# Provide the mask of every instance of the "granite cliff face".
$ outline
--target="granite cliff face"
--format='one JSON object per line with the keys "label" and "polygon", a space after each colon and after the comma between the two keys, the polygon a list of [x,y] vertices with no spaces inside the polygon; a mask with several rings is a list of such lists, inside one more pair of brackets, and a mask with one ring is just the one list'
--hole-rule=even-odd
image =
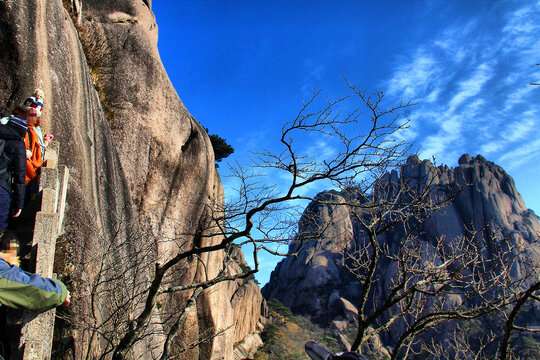
{"label": "granite cliff face", "polygon": [[[42,126],[45,132],[53,133],[61,144],[60,161],[71,169],[64,234],[58,241],[57,270],[71,285],[75,299],[70,314],[77,326],[66,325],[62,334],[75,339],[75,359],[107,350],[107,341],[92,334],[89,329],[102,323],[116,312],[109,288],[97,294],[95,285],[105,278],[122,273],[122,282],[116,283],[115,291],[125,297],[143,288],[146,281],[153,276],[153,263],[163,263],[194,242],[207,209],[220,204],[223,190],[214,162],[213,149],[204,129],[183,106],[161,63],[157,48],[157,27],[149,0],[38,0],[8,1],[0,2],[0,109],[5,116],[38,87],[44,88],[46,95]],[[197,311],[191,311],[172,350],[194,343],[203,336],[209,339],[183,354],[186,359],[234,359],[233,345],[257,336],[263,300],[257,287],[251,280],[219,285],[197,298]],[[190,292],[161,296],[150,327],[156,331],[138,343],[133,353],[135,358],[151,358],[159,353],[159,348],[172,325],[170,316],[183,310]],[[178,264],[166,284],[183,285],[204,280],[222,268],[225,253],[218,252]],[[132,318],[142,306],[133,302],[125,315]],[[221,241],[219,237],[202,237],[201,246]],[[220,336],[208,336],[222,332]]]}
{"label": "granite cliff face", "polygon": [[[304,212],[319,219],[321,223],[330,225],[321,239],[307,241],[299,251],[297,257],[288,257],[281,261],[272,273],[270,281],[262,290],[266,299],[276,298],[296,312],[309,314],[324,322],[331,323],[341,331],[348,321],[354,322],[358,315],[355,306],[360,295],[360,283],[343,267],[342,256],[344,248],[361,241],[362,231],[347,207],[312,202]],[[512,252],[523,250],[538,263],[538,245],[531,244],[540,237],[540,224],[534,212],[527,209],[510,176],[500,167],[480,156],[474,158],[464,154],[459,160],[459,166],[455,168],[439,167],[433,184],[444,189],[453,184],[470,184],[441,212],[437,212],[427,219],[420,233],[419,240],[426,243],[442,236],[450,241],[458,236],[466,234],[467,229],[482,229],[487,225],[499,230],[501,237],[510,238]],[[401,169],[401,176],[422,183],[432,176],[434,167],[431,162],[412,156]],[[374,298],[386,296],[385,282],[391,281],[394,274],[390,265],[382,276],[374,285]],[[330,203],[344,202],[345,194],[334,191],[318,194],[319,199]],[[519,278],[526,265],[517,263],[511,270],[511,277]],[[301,220],[299,232],[310,233],[313,222]],[[389,232],[381,241],[391,242],[400,241],[398,232]],[[399,174],[395,171],[386,176],[386,180],[397,180]],[[293,244],[289,251],[293,252],[298,246]],[[497,245],[494,237],[492,246]]]}

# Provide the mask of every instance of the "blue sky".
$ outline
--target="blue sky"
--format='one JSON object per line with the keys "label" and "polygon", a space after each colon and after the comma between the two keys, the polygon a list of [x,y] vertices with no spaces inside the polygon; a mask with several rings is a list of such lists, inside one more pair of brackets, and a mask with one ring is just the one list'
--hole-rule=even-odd
{"label": "blue sky", "polygon": [[[341,95],[346,90],[343,78],[365,90],[384,90],[389,101],[410,100],[419,104],[403,114],[411,120],[411,128],[400,136],[414,142],[422,158],[435,157],[438,163],[454,166],[462,153],[479,154],[501,166],[512,176],[527,206],[540,215],[540,135],[540,86],[531,86],[530,82],[540,82],[540,13],[540,1],[429,0],[335,1],[253,1],[160,0],[152,2],[159,29],[159,47],[161,58],[175,88],[190,113],[214,134],[224,137],[236,150],[228,160],[245,162],[250,152],[265,148],[273,149],[283,123],[293,119],[315,85],[330,95]],[[276,262],[270,261],[263,263],[259,280],[264,284]],[[319,151],[332,152],[331,143],[311,143]],[[227,172],[224,164],[219,167],[223,176]],[[226,191],[232,187],[224,177]]]}

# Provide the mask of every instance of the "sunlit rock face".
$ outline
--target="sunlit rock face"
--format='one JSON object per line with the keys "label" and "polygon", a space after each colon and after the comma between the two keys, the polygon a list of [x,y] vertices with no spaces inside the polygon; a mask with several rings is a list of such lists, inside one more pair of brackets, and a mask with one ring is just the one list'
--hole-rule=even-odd
{"label": "sunlit rock face", "polygon": [[[428,182],[446,192],[458,185],[465,186],[451,204],[429,217],[419,233],[426,259],[434,250],[430,242],[443,236],[447,239],[448,246],[452,246],[452,239],[465,234],[472,229],[480,230],[489,225],[490,229],[497,229],[499,235],[492,240],[488,247],[497,245],[501,238],[510,239],[511,250],[516,253],[522,250],[538,262],[538,246],[530,243],[537,241],[540,228],[538,218],[533,211],[527,209],[510,176],[500,167],[478,155],[474,158],[464,154],[459,160],[459,166],[452,168],[441,166],[434,172],[434,165],[428,160],[421,161],[417,156],[411,156],[400,170],[400,174],[394,171],[384,178],[388,181],[396,180],[400,176],[420,184]],[[347,247],[364,245],[365,237],[361,228],[355,220],[348,207],[320,204],[312,202],[305,211],[299,225],[299,232],[306,234],[315,233],[320,224],[330,224],[320,239],[306,241],[299,251],[296,244],[291,245],[289,253],[298,252],[298,257],[287,257],[280,262],[272,273],[269,283],[262,289],[266,299],[277,298],[296,312],[309,314],[320,320],[343,330],[343,322],[354,318],[361,288],[360,283],[344,268],[342,254]],[[385,297],[389,285],[396,276],[396,264],[383,264],[384,271],[374,285],[373,300]],[[344,193],[331,191],[320,193],[316,198],[328,202],[338,202],[347,198]],[[379,241],[394,244],[401,240],[400,231],[391,231],[379,237]],[[517,263],[511,270],[513,278],[520,277],[525,265]],[[448,304],[457,304],[462,300],[454,297],[447,299]],[[399,333],[399,323],[393,333]]]}
{"label": "sunlit rock face", "polygon": [[[61,276],[68,274],[76,306],[72,308],[72,315],[80,320],[90,316],[92,284],[100,275],[99,261],[106,263],[111,273],[122,274],[127,282],[140,284],[153,276],[154,262],[163,263],[191,244],[208,207],[219,204],[223,197],[222,185],[215,167],[213,150],[205,130],[187,111],[173,87],[161,62],[157,48],[158,29],[149,0],[37,0],[0,1],[0,42],[3,50],[0,54],[0,111],[6,115],[38,87],[44,88],[46,96],[42,125],[45,132],[54,134],[61,146],[59,163],[67,165],[71,172],[64,234],[59,240],[56,270]],[[221,284],[199,298],[197,306],[181,330],[182,339],[173,346],[174,351],[208,333],[224,331],[219,337],[210,336],[202,344],[185,353],[183,358],[234,359],[233,346],[250,333],[250,344],[258,343],[252,339],[260,330],[260,317],[263,300],[258,289],[252,281]],[[140,341],[134,351],[134,358],[155,358],[171,325],[167,317],[182,310],[190,293],[159,297],[160,306],[153,318],[154,334]],[[180,264],[167,279],[168,284],[186,284],[205,279],[208,274],[217,274],[222,266],[223,252],[202,256],[206,266],[192,260]],[[76,339],[77,359],[104,351],[108,343],[102,339],[93,339],[88,331],[68,327],[67,332]],[[95,320],[99,322],[115,312],[111,299],[103,297],[92,302]],[[222,240],[216,236],[201,239],[207,246]],[[127,285],[118,287],[118,293],[127,294],[132,290]],[[141,305],[132,307],[129,317],[137,315]],[[143,262],[149,266],[135,266]],[[114,258],[109,256],[114,248]]]}

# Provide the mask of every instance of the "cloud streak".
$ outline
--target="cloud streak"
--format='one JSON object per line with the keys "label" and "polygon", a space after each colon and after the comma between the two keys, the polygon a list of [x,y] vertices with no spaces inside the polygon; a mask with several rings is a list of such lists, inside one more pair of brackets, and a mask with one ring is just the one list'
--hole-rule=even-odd
{"label": "cloud streak", "polygon": [[421,155],[426,158],[434,156],[441,161],[453,166],[461,153],[484,153],[500,164],[514,168],[526,165],[528,161],[540,162],[540,142],[532,137],[539,125],[540,103],[537,96],[540,89],[529,85],[540,78],[539,70],[534,67],[540,52],[540,25],[533,20],[540,17],[540,1],[499,12],[499,19],[473,20],[466,24],[451,26],[434,35],[432,39],[412,51],[413,56],[405,62],[401,60],[384,86],[389,89],[390,94],[399,98],[410,98],[420,103],[410,114],[412,129],[405,137],[416,137],[416,141],[421,147]]}

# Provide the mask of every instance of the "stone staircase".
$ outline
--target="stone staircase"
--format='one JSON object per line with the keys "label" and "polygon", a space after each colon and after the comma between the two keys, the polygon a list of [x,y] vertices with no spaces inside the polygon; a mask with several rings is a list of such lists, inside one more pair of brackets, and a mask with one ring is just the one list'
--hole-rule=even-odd
{"label": "stone staircase", "polygon": [[[61,234],[66,202],[66,198],[69,175],[69,170],[66,166],[58,165],[59,142],[51,142],[47,149],[40,179],[40,189],[38,197],[30,201],[29,205],[24,209],[24,214],[13,225],[12,231],[19,240],[21,248],[21,267],[29,271],[38,273],[45,277],[54,278],[53,270],[56,239]],[[47,360],[51,358],[54,325],[56,309],[43,312],[31,311],[8,311],[6,331],[10,334],[10,339],[12,352],[11,358],[17,360]]]}

